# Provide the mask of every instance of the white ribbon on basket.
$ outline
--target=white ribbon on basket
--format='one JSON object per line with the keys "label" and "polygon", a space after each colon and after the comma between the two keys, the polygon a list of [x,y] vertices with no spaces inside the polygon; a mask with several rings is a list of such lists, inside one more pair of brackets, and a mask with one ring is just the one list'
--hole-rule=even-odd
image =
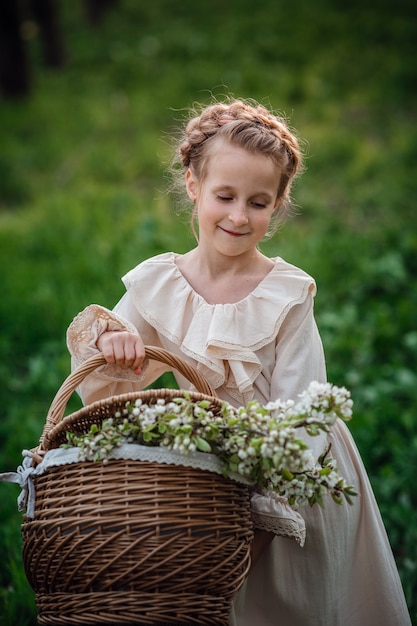
{"label": "white ribbon on basket", "polygon": [[[0,474],[0,481],[4,481],[19,484],[22,490],[17,500],[19,511],[25,511],[28,518],[35,518],[35,490],[33,477],[44,473],[48,468],[73,463],[80,462],[79,448],[73,447],[71,448],[60,448],[48,451],[41,462],[35,468],[32,464],[33,453],[25,449],[22,453],[24,458],[21,466],[18,467],[16,472],[9,472]],[[177,451],[159,447],[152,447],[135,444],[122,444],[120,447],[113,449],[108,458],[114,459],[136,460],[163,463],[196,468],[224,475],[224,466],[222,462],[216,455],[199,452],[191,452],[185,455]],[[239,474],[231,473],[228,478],[247,485],[252,484]]]}
{"label": "white ribbon on basket", "polygon": [[4,481],[18,484],[22,490],[17,500],[18,504],[18,510],[22,511],[26,510],[28,516],[34,518],[35,492],[32,475],[36,470],[36,468],[32,466],[32,453],[24,449],[22,453],[24,458],[21,466],[18,467],[16,472],[9,472],[0,474],[0,481]]}

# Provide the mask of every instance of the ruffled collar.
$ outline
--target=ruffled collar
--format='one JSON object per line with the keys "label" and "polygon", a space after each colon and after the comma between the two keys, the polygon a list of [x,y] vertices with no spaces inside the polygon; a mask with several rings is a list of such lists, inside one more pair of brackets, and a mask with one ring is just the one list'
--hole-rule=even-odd
{"label": "ruffled collar", "polygon": [[209,304],[190,285],[178,268],[176,262],[177,255],[170,252],[146,260],[123,277],[126,288],[131,294],[139,314],[162,335],[179,347],[181,352],[195,360],[197,370],[201,372],[215,389],[222,387],[236,400],[246,402],[253,398],[253,383],[262,369],[262,363],[256,353],[276,338],[283,321],[291,307],[306,300],[309,291],[314,295],[316,290],[314,280],[304,272],[279,257],[274,258],[274,267],[250,294],[235,304]]}

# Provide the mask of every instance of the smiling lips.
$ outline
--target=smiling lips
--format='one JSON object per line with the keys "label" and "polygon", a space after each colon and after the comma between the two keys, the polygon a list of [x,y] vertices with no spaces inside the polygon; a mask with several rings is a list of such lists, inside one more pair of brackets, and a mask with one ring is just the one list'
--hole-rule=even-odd
{"label": "smiling lips", "polygon": [[231,231],[222,227],[218,227],[225,233],[234,237],[241,237],[246,235],[249,233],[242,233],[234,231]]}

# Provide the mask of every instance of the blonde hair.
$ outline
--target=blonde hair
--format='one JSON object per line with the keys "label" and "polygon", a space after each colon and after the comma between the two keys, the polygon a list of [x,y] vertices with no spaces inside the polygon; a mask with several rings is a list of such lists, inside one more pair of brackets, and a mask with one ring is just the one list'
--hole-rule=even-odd
{"label": "blonde hair", "polygon": [[199,110],[192,109],[179,137],[171,168],[175,190],[184,191],[184,170],[191,168],[194,174],[200,181],[204,180],[207,163],[210,157],[210,148],[216,138],[223,138],[250,152],[262,154],[271,158],[281,172],[277,196],[279,202],[271,223],[270,234],[275,231],[279,223],[288,215],[291,201],[290,193],[294,179],[303,169],[302,154],[298,140],[287,124],[284,118],[274,114],[257,102],[232,99],[224,103],[216,102]]}

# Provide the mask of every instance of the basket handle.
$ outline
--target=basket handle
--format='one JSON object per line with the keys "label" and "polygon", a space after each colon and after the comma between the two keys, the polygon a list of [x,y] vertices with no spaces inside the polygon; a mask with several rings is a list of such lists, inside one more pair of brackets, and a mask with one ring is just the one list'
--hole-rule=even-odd
{"label": "basket handle", "polygon": [[[45,430],[48,431],[62,420],[67,403],[72,394],[87,375],[94,371],[98,367],[107,363],[104,357],[101,353],[89,358],[69,375],[57,392],[52,402],[46,418]],[[145,346],[145,352],[146,358],[164,363],[176,370],[185,377],[194,385],[199,392],[209,396],[215,397],[216,395],[212,387],[205,378],[183,359],[162,348],[151,346]]]}

